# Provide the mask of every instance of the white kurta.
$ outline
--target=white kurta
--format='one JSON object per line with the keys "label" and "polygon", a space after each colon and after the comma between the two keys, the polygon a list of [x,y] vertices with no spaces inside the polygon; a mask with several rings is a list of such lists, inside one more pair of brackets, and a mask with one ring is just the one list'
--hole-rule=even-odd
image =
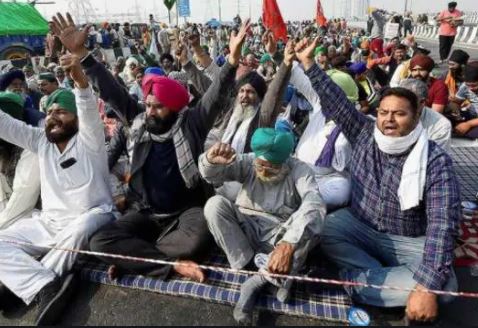
{"label": "white kurta", "polygon": [[[37,155],[25,149],[22,153],[15,169],[15,174],[9,197],[5,199],[5,207],[0,208],[0,229],[4,229],[11,225],[19,219],[31,216],[32,211],[37,203],[40,192],[40,175]],[[0,195],[5,191],[4,188],[0,188]]]}
{"label": "white kurta", "polygon": [[[104,130],[97,108],[96,99],[91,88],[75,91],[78,111],[79,131],[68,143],[63,153],[59,151],[57,146],[48,141],[43,129],[29,126],[0,111],[0,138],[37,154],[39,162],[43,211],[37,216],[19,221],[0,233],[0,239],[16,240],[43,246],[56,246],[64,248],[84,248],[87,244],[88,238],[102,225],[112,220],[113,203],[110,190]],[[51,281],[71,269],[76,258],[74,253],[59,251],[49,251],[41,248],[28,246],[18,246],[0,241],[0,281],[28,305],[43,287]],[[62,168],[61,163],[74,158],[76,162],[68,168]],[[33,258],[45,255],[40,263]]]}
{"label": "white kurta", "polygon": [[290,81],[307,100],[313,107],[313,111],[309,116],[309,122],[303,134],[300,139],[296,149],[296,157],[305,162],[315,171],[318,184],[318,190],[321,194],[325,203],[331,208],[345,205],[349,200],[351,188],[350,179],[346,169],[350,160],[351,154],[351,147],[343,133],[340,133],[335,144],[335,151],[331,168],[324,168],[316,167],[315,163],[320,156],[326,144],[328,137],[335,127],[335,123],[331,121],[327,123],[325,117],[321,111],[321,105],[319,96],[313,88],[311,82],[299,66],[296,64],[292,70]]}

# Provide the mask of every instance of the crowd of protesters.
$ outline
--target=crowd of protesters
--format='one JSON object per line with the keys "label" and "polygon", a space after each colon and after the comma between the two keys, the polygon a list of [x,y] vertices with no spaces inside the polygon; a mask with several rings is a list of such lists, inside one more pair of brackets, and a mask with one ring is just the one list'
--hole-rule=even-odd
{"label": "crowd of protesters", "polygon": [[[403,23],[404,34],[384,40],[384,24],[390,17],[384,10],[372,9],[370,31],[352,28],[342,19],[330,20],[327,25],[318,27],[312,21],[287,23],[288,40],[279,40],[262,24],[236,18],[231,26],[192,24],[172,28],[154,21],[134,37],[128,25],[102,24],[100,28],[76,26],[70,15],[53,17],[47,42],[47,64],[34,57],[24,69],[9,68],[0,79],[0,306],[13,297],[40,306],[36,324],[52,324],[66,303],[73,280],[74,253],[40,247],[75,248],[176,262],[174,266],[107,258],[111,280],[126,272],[167,279],[174,273],[207,284],[206,275],[197,265],[215,243],[221,248],[232,268],[284,274],[297,274],[416,289],[412,292],[348,286],[346,290],[355,302],[382,307],[405,307],[406,319],[425,323],[437,319],[439,305],[452,299],[424,292],[428,289],[454,291],[459,287],[452,267],[454,243],[461,217],[459,187],[449,153],[451,136],[478,139],[478,62],[458,48],[447,58],[448,70],[441,75],[428,50],[416,43],[408,23]],[[292,282],[257,275],[244,282],[233,316],[239,323],[250,323],[257,294],[265,285],[275,286],[279,300],[287,303]],[[107,62],[103,50],[116,47],[130,46],[132,55]],[[328,267],[306,267],[308,253],[315,254],[318,249],[329,262]]]}

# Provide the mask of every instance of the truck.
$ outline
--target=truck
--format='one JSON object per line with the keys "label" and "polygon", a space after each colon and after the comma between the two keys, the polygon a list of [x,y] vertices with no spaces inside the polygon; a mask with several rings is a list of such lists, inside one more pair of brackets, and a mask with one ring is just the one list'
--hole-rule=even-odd
{"label": "truck", "polygon": [[12,60],[24,58],[28,56],[40,55],[44,54],[46,36],[49,30],[48,23],[31,3],[7,2],[3,2],[0,0],[0,60]]}

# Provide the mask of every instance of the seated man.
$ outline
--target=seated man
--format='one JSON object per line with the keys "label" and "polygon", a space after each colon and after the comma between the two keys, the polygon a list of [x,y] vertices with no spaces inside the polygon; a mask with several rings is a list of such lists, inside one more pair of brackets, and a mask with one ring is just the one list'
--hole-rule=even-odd
{"label": "seated man", "polygon": [[[296,65],[292,71],[291,82],[306,98],[313,106],[313,111],[309,116],[309,121],[298,143],[296,151],[296,157],[301,160],[309,164],[316,174],[317,188],[329,210],[346,205],[350,199],[350,189],[349,164],[351,152],[351,148],[349,143],[344,135],[332,120],[326,120],[322,112],[320,99],[300,66]],[[358,90],[352,77],[345,73],[337,70],[330,70],[326,72],[333,80],[346,94],[349,100],[356,103],[358,99]]]}
{"label": "seated man", "polygon": [[[179,83],[169,78],[152,74],[146,75],[143,82],[143,93],[146,109],[131,97],[125,88],[121,87],[107,69],[93,58],[84,47],[87,32],[77,30],[69,14],[67,14],[68,24],[61,15],[56,21],[56,32],[67,49],[83,59],[82,64],[90,78],[98,89],[103,100],[111,105],[125,125],[119,132],[124,134],[113,139],[120,145],[113,145],[116,161],[121,149],[128,152],[131,167],[126,205],[126,214],[118,220],[107,225],[95,234],[90,241],[90,248],[96,251],[165,260],[183,260],[176,267],[106,258],[101,259],[110,264],[110,279],[115,277],[122,270],[166,279],[173,270],[182,275],[198,281],[205,281],[205,275],[192,260],[207,250],[211,238],[203,214],[203,206],[213,189],[201,179],[197,165],[199,156],[204,150],[204,141],[220,110],[228,100],[226,91],[233,87],[234,78],[239,62],[241,48],[250,25],[247,21],[237,35],[231,37],[231,54],[222,69],[219,79],[215,80],[195,108],[188,108],[189,98],[187,90]],[[114,161],[110,161],[110,168],[114,165]]]}
{"label": "seated man", "polygon": [[[37,203],[40,192],[40,173],[37,155],[27,150],[22,149],[0,139],[0,229],[6,228],[22,217],[29,216]],[[23,99],[20,95],[10,92],[0,92],[0,106],[1,110],[16,119],[21,120],[25,119],[24,103]]]}
{"label": "seated man", "polygon": [[[62,66],[71,70],[76,87],[76,96],[70,91],[58,90],[49,97],[47,104],[48,112],[44,129],[34,128],[0,111],[0,138],[37,154],[40,165],[41,194],[43,209],[40,215],[21,220],[0,232],[0,280],[2,284],[0,299],[4,300],[9,290],[29,305],[34,299],[38,302],[39,314],[35,324],[45,325],[53,324],[66,302],[72,279],[72,274],[67,275],[63,282],[61,280],[72,268],[77,256],[76,253],[47,249],[52,246],[67,249],[81,249],[85,247],[92,234],[102,225],[115,219],[112,213],[113,205],[109,187],[107,162],[103,128],[96,105],[96,100],[87,78],[83,73],[78,58],[69,55],[62,58]],[[26,243],[19,246],[13,242]],[[36,259],[43,256],[41,260]]]}
{"label": "seated man", "polygon": [[[220,195],[215,196],[207,201],[204,212],[210,230],[218,244],[226,254],[229,263],[233,269],[241,269],[247,266],[257,253],[266,253],[259,256],[265,258],[262,269],[266,269],[270,272],[286,274],[299,272],[310,249],[317,244],[325,213],[325,207],[316,189],[314,173],[307,164],[290,157],[294,146],[293,134],[285,132],[278,132],[270,128],[259,128],[252,136],[251,147],[254,153],[238,154],[227,144],[218,143],[200,157],[199,168],[202,176],[210,183],[221,183],[227,181],[239,181],[242,187],[235,203]],[[234,312],[235,319],[240,322],[250,322],[254,303],[254,296],[259,288],[265,285],[267,281],[260,276],[255,276],[245,286],[241,292],[241,298]],[[275,282],[278,286],[277,298],[282,302],[286,301],[291,280],[283,284]]]}
{"label": "seated man", "polygon": [[434,62],[432,58],[426,55],[418,54],[413,57],[410,61],[410,70],[411,74],[410,77],[420,80],[426,83],[428,87],[428,97],[426,105],[439,113],[443,113],[448,103],[448,90],[443,80],[437,79],[431,76],[430,75],[434,67]]}
{"label": "seated man", "polygon": [[415,79],[405,79],[400,82],[400,87],[407,89],[415,93],[419,101],[418,112],[420,116],[420,121],[430,141],[432,140],[446,151],[450,151],[451,134],[452,130],[451,123],[446,117],[430,108],[426,106],[428,89],[426,84],[422,81]]}
{"label": "seated man", "polygon": [[465,66],[464,73],[464,82],[460,87],[456,95],[453,103],[457,110],[459,116],[458,124],[454,127],[454,131],[457,135],[472,139],[478,139],[478,61],[472,61]]}
{"label": "seated man", "polygon": [[414,292],[375,289],[356,286],[346,288],[354,300],[362,303],[386,307],[406,306],[408,320],[432,321],[438,314],[438,295],[422,292],[430,289],[445,290],[457,290],[457,282],[452,268],[454,243],[460,218],[460,202],[458,182],[452,167],[452,160],[441,147],[428,140],[419,118],[417,96],[404,88],[391,88],[382,94],[376,122],[368,119],[354,107],[339,87],[313,62],[313,51],[317,40],[309,46],[305,40],[296,45],[297,55],[321,100],[324,114],[335,121],[352,145],[352,163],[351,167],[352,185],[351,207],[334,212],[328,216],[321,237],[321,249],[340,267],[340,279],[353,282],[414,288]]}
{"label": "seated man", "polygon": [[458,90],[463,82],[463,78],[464,68],[468,61],[470,57],[468,53],[460,49],[455,49],[451,54],[448,63],[448,68],[449,68],[444,81],[448,89],[449,93],[449,99],[452,100],[454,99]]}
{"label": "seated man", "polygon": [[58,81],[56,77],[53,73],[47,72],[39,74],[38,82],[40,91],[43,95],[43,96],[40,100],[39,107],[39,111],[45,113],[46,113],[47,109],[46,110],[45,105],[49,96],[58,89],[60,88],[59,85]]}

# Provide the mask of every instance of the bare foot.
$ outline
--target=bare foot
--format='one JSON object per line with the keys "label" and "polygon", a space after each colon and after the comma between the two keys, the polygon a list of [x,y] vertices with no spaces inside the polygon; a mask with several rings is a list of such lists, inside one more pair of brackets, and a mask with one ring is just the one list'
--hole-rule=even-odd
{"label": "bare foot", "polygon": [[201,283],[205,281],[206,279],[204,272],[199,268],[198,264],[192,261],[178,261],[179,264],[174,266],[174,271],[183,276],[189,278],[193,280]]}

